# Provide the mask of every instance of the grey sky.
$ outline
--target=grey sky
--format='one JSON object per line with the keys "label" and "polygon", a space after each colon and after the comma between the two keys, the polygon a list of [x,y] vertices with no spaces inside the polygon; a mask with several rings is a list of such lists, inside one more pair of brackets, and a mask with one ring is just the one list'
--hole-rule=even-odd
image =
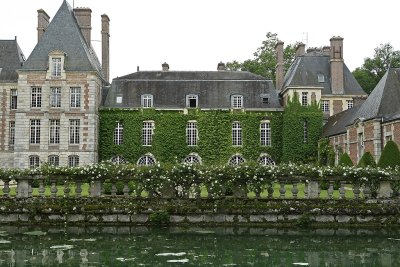
{"label": "grey sky", "polygon": [[[398,10],[394,5],[395,1],[388,0],[374,1],[363,1],[339,0],[333,1],[311,0],[278,0],[274,1],[262,0],[204,0],[200,1],[182,0],[143,0],[139,1],[105,0],[75,0],[75,7],[90,7],[92,11],[92,39],[99,58],[101,59],[100,42],[100,15],[106,13],[110,18],[111,37],[110,42],[111,78],[135,72],[138,65],[141,70],[159,70],[164,61],[168,62],[171,70],[216,70],[218,61],[226,62],[236,59],[240,61],[252,57],[253,53],[265,38],[267,32],[276,32],[281,40],[288,44],[298,41],[306,42],[306,33],[308,33],[308,47],[318,47],[329,45],[330,37],[338,35],[344,37],[344,56],[346,64],[352,70],[362,64],[364,57],[372,56],[374,48],[385,42],[390,42],[396,50],[400,48],[400,35],[392,31],[398,23]],[[13,39],[15,35],[27,58],[37,42],[37,9],[43,8],[52,19],[63,0],[10,0],[2,3],[2,13],[0,17],[0,39]],[[69,0],[71,7],[74,1]]]}

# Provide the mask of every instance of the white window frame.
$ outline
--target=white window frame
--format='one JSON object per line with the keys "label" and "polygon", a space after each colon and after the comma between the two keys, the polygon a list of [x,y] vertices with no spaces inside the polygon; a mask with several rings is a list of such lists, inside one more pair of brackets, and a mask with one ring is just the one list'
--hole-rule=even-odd
{"label": "white window frame", "polygon": [[117,165],[122,164],[126,164],[127,162],[121,155],[117,155],[111,158],[111,162]]}
{"label": "white window frame", "polygon": [[141,95],[141,106],[144,108],[152,108],[154,104],[154,103],[153,99],[154,101],[153,95],[149,94],[143,94],[145,95]]}
{"label": "white window frame", "polygon": [[145,146],[151,146],[154,132],[154,121],[145,121],[143,122],[142,135],[142,145]]}
{"label": "white window frame", "polygon": [[62,67],[62,58],[60,57],[52,57],[51,59],[52,65],[52,69],[51,73],[52,77],[61,77]]}
{"label": "white window frame", "polygon": [[119,145],[123,144],[123,132],[124,128],[123,127],[123,123],[119,121],[117,121],[116,124],[116,126],[114,130],[114,144]]}
{"label": "white window frame", "polygon": [[70,87],[70,107],[73,108],[80,108],[81,106],[81,87]]}
{"label": "white window frame", "polygon": [[32,169],[38,168],[40,165],[40,159],[38,155],[30,155],[29,158],[29,168]]}
{"label": "white window frame", "polygon": [[48,163],[52,166],[59,166],[59,156],[57,155],[49,155],[48,158]]}
{"label": "white window frame", "polygon": [[52,145],[56,144],[60,144],[60,120],[58,119],[50,119],[49,122],[49,144]]}
{"label": "white window frame", "polygon": [[69,122],[69,144],[71,145],[75,145],[80,144],[80,119],[70,119]]}
{"label": "white window frame", "polygon": [[30,122],[30,144],[40,144],[40,131],[41,123],[40,119],[31,119]]}
{"label": "white window frame", "polygon": [[238,121],[232,123],[232,145],[235,146],[242,146],[242,128],[240,122],[236,122]]}
{"label": "white window frame", "polygon": [[270,147],[271,145],[271,128],[270,121],[261,121],[260,126],[260,142],[261,146],[266,146]]}
{"label": "white window frame", "polygon": [[18,93],[17,89],[11,89],[10,92],[10,109],[12,110],[16,110],[18,106]]}
{"label": "white window frame", "polygon": [[185,164],[200,164],[202,163],[202,159],[201,158],[198,154],[194,153],[192,153],[185,157],[185,158],[183,162]]}
{"label": "white window frame", "polygon": [[145,154],[147,155],[142,156],[138,159],[137,164],[139,166],[151,166],[156,164],[156,160],[153,155],[149,154]]}
{"label": "white window frame", "polygon": [[270,165],[274,166],[275,164],[275,163],[269,155],[265,154],[261,154],[257,162],[261,165],[264,166],[272,166]]}
{"label": "white window frame", "polygon": [[243,95],[236,94],[231,96],[231,107],[234,109],[239,109],[243,108]]}
{"label": "white window frame", "polygon": [[12,146],[12,148],[15,144],[15,121],[10,121],[9,124],[9,146]]}
{"label": "white window frame", "polygon": [[186,129],[186,141],[188,146],[197,146],[198,142],[198,136],[197,121],[188,121]]}
{"label": "white window frame", "polygon": [[237,154],[235,155],[234,155],[229,159],[228,164],[231,166],[237,166],[246,162],[246,161],[241,155]]}
{"label": "white window frame", "polygon": [[302,96],[301,101],[302,106],[308,106],[308,92],[302,92]]}
{"label": "white window frame", "polygon": [[354,106],[354,102],[351,98],[351,100],[346,100],[347,104],[347,109],[349,109],[353,107]]}
{"label": "white window frame", "polygon": [[330,112],[330,101],[328,100],[321,100],[321,108],[323,112]]}
{"label": "white window frame", "polygon": [[61,106],[61,87],[51,87],[50,90],[50,107],[53,108],[60,108]]}
{"label": "white window frame", "polygon": [[31,108],[41,108],[42,100],[42,88],[40,87],[31,87]]}
{"label": "white window frame", "polygon": [[69,156],[68,157],[68,167],[78,167],[79,165],[79,156],[77,155],[71,155]]}
{"label": "white window frame", "polygon": [[[192,94],[190,94],[186,96],[186,107],[189,108],[197,108],[198,106],[198,95]],[[196,104],[194,105],[196,106],[192,107],[190,105],[191,101],[189,100],[193,100],[194,99]]]}

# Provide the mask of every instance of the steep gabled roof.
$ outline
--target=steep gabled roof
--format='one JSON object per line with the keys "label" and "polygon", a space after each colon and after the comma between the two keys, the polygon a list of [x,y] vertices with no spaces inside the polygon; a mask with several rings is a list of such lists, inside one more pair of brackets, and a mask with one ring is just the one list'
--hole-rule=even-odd
{"label": "steep gabled roof", "polygon": [[73,71],[96,71],[102,78],[103,76],[102,69],[98,59],[91,45],[86,43],[74,14],[73,9],[65,0],[45,31],[43,36],[37,44],[22,69],[27,70],[47,70],[48,60],[48,56],[50,52],[57,49],[66,53],[66,70]]}
{"label": "steep gabled roof", "polygon": [[15,82],[19,79],[16,70],[21,68],[25,59],[25,58],[16,40],[0,40],[0,82]]}
{"label": "steep gabled roof", "polygon": [[327,122],[324,126],[322,136],[325,137],[333,136],[346,133],[347,131],[345,127],[354,122],[353,121],[358,118],[357,117],[356,115],[361,106],[362,105],[359,105],[336,114],[330,117],[329,118]]}

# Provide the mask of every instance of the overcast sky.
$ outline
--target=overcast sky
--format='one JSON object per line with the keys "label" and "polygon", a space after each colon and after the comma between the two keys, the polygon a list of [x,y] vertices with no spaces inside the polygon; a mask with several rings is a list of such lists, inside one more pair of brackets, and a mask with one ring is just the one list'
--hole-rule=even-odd
{"label": "overcast sky", "polygon": [[[363,58],[372,56],[374,48],[383,43],[390,42],[396,50],[400,49],[400,34],[394,30],[398,24],[398,9],[395,5],[396,1],[386,0],[375,1],[369,0],[360,1],[342,0],[327,1],[321,0],[240,0],[203,0],[199,1],[183,0],[75,0],[75,7],[90,7],[92,11],[92,42],[101,60],[100,40],[101,20],[100,15],[106,13],[110,18],[110,68],[112,78],[135,72],[138,65],[143,70],[159,70],[163,61],[169,63],[171,70],[216,70],[218,61],[228,62],[235,59],[241,61],[253,57],[253,53],[261,44],[267,32],[278,33],[279,38],[287,44],[302,41],[310,47],[321,47],[329,44],[330,37],[338,35],[344,37],[344,57],[347,65],[351,70],[363,64]],[[37,10],[43,8],[52,19],[64,0],[9,0],[2,3],[0,22],[0,39],[13,39],[15,35],[26,57],[30,54],[37,42]],[[74,1],[69,0],[71,7]]]}

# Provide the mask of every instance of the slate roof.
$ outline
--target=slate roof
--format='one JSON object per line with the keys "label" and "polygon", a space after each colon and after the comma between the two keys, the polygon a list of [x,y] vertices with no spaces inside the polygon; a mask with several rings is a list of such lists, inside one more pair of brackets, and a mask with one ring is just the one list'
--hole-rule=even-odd
{"label": "slate roof", "polygon": [[0,82],[17,82],[18,78],[18,74],[17,74],[16,70],[21,68],[25,60],[25,58],[16,40],[0,40]]}
{"label": "slate roof", "polygon": [[[199,108],[209,108],[218,109],[231,107],[231,95],[236,94],[244,95],[244,108],[281,108],[277,92],[272,81],[245,71],[141,71],[113,79],[111,87],[103,104],[106,107],[120,107],[137,108],[141,106],[141,95],[146,94],[152,94],[154,98],[154,108],[186,108],[186,95],[193,94],[198,95],[198,104]],[[116,96],[122,96],[123,100],[122,104],[116,103]],[[269,98],[269,104],[262,104],[262,97]]]}
{"label": "slate roof", "polygon": [[73,12],[73,10],[69,4],[64,0],[63,3],[50,23],[43,36],[34,49],[24,65],[22,69],[27,70],[47,70],[48,66],[48,56],[50,52],[57,49],[66,53],[66,70],[73,71],[96,71],[102,77],[104,78],[101,65],[91,45],[86,43]]}
{"label": "slate roof", "polygon": [[[291,66],[285,75],[283,88],[292,87],[322,87],[322,95],[332,95],[331,83],[330,82],[331,78],[330,69],[330,56],[314,50],[296,58]],[[366,94],[356,80],[345,64],[344,65],[344,94],[347,95],[366,95]],[[325,82],[321,83],[318,80],[318,74],[323,74]]]}
{"label": "slate roof", "polygon": [[357,117],[356,115],[361,105],[359,105],[336,114],[330,117],[329,118],[327,122],[324,126],[322,136],[325,137],[333,136],[345,133],[347,132],[346,127],[348,125],[354,122],[354,120],[358,118]]}

